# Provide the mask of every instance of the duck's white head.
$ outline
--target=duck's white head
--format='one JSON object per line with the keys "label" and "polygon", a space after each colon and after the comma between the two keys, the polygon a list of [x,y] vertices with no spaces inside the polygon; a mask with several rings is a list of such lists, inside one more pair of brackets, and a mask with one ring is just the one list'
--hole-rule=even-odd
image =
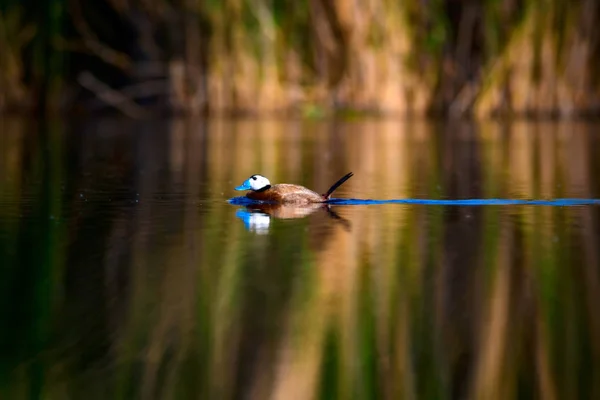
{"label": "duck's white head", "polygon": [[270,186],[270,181],[265,177],[261,175],[255,174],[257,175],[253,175],[245,181],[239,186],[235,187],[235,190],[241,191],[244,190],[250,190],[257,191],[269,186]]}

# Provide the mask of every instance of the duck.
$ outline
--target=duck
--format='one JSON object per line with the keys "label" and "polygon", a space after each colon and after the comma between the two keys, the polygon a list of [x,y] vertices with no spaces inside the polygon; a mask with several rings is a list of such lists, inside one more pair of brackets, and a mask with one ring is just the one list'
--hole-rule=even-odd
{"label": "duck", "polygon": [[333,184],[325,194],[320,194],[300,185],[290,184],[279,184],[271,185],[270,181],[265,177],[259,174],[252,175],[239,186],[234,188],[238,191],[249,191],[245,196],[252,200],[281,204],[286,204],[303,205],[319,203],[325,203],[329,200],[332,193],[341,185],[354,175],[350,171]]}

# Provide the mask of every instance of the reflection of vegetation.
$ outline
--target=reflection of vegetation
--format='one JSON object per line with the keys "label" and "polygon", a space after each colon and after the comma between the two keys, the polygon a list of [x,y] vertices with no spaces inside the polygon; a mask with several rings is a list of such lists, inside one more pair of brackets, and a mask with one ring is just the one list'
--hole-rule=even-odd
{"label": "reflection of vegetation", "polygon": [[[340,190],[362,197],[385,190],[397,197],[411,195],[453,197],[529,197],[533,194],[593,197],[593,143],[598,134],[573,123],[538,132],[530,125],[466,127],[450,128],[440,136],[435,127],[415,122],[405,125],[387,122],[332,126],[313,122],[302,146],[291,146],[289,132],[299,127],[269,122],[175,123],[169,135],[145,132],[151,125],[128,127],[126,136],[86,132],[69,148],[58,126],[43,127],[36,140],[28,126],[6,122],[2,128],[9,133],[0,137],[0,178],[0,201],[1,323],[11,328],[2,331],[1,397],[80,397],[94,393],[101,397],[287,398],[290,392],[302,398],[380,398],[425,397],[514,398],[517,394],[550,398],[592,398],[598,389],[596,365],[600,359],[600,320],[597,315],[600,254],[593,240],[598,230],[596,208],[512,207],[497,208],[401,206],[340,209],[340,213],[353,222],[349,232],[320,212],[300,220],[273,220],[269,237],[248,234],[219,194],[257,168],[279,181],[300,182],[311,187],[324,187],[352,165],[358,178]],[[305,176],[303,165],[312,165],[311,175]],[[330,169],[330,155],[340,162]],[[338,144],[339,132],[345,132],[343,145]],[[255,142],[265,151],[252,151]]]}
{"label": "reflection of vegetation", "polygon": [[332,109],[395,112],[445,112],[455,114],[471,112],[487,115],[494,112],[553,113],[597,112],[598,87],[594,72],[599,68],[597,33],[600,9],[595,0],[568,2],[563,0],[403,1],[376,0],[364,3],[342,0],[326,1],[263,0],[181,1],[152,0],[141,2],[102,0],[96,2],[48,0],[43,2],[7,0],[0,5],[0,54],[0,82],[6,90],[0,91],[0,108],[40,105],[51,107],[85,105],[94,110],[103,105],[117,108],[128,115],[146,115],[139,105],[163,107],[196,114],[207,111],[277,111],[291,109],[311,117],[318,117]]}

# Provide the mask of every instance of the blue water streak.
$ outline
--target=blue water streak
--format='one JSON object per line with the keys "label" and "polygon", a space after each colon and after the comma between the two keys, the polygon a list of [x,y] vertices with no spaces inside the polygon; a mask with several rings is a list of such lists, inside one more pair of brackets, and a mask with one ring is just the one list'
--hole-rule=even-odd
{"label": "blue water streak", "polygon": [[[557,206],[575,206],[600,205],[600,199],[570,198],[542,199],[498,199],[494,198],[488,199],[421,199],[414,198],[381,200],[373,199],[351,199],[332,198],[326,202],[331,205],[372,205],[395,204],[425,205],[446,206],[495,206],[518,205]],[[235,197],[228,200],[230,204],[239,205],[249,205],[262,203],[243,197]]]}
{"label": "blue water streak", "polygon": [[498,199],[494,198],[488,199],[398,199],[382,200],[360,199],[336,199],[328,200],[328,204],[337,205],[367,205],[390,204],[405,204],[426,205],[449,206],[494,206],[517,205],[559,206],[600,205],[600,199],[582,199],[570,198],[548,199],[544,200],[540,199]]}

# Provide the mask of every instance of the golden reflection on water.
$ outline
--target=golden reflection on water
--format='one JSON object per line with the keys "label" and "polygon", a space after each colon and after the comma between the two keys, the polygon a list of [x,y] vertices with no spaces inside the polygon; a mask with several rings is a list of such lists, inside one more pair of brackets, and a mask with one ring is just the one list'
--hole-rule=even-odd
{"label": "golden reflection on water", "polygon": [[331,207],[341,218],[335,219],[323,209],[301,211],[278,208],[257,210],[269,218],[261,232],[248,231],[226,199],[237,194],[232,187],[257,172],[276,182],[300,183],[321,193],[348,170],[356,175],[337,190],[336,197],[371,198],[517,198],[598,197],[597,128],[585,123],[447,123],[380,121],[337,122],[225,120],[178,120],[149,123],[114,121],[67,127],[55,122],[39,126],[15,120],[2,122],[6,133],[0,141],[0,229],[6,290],[0,305],[25,304],[2,322],[16,331],[2,338],[15,348],[0,366],[0,394],[15,399],[34,392],[49,398],[79,398],[84,394],[100,398],[244,398],[261,399],[462,397],[477,399],[512,398],[519,394],[551,399],[599,396],[600,322],[596,309],[600,299],[597,207],[441,207],[417,205]]}

